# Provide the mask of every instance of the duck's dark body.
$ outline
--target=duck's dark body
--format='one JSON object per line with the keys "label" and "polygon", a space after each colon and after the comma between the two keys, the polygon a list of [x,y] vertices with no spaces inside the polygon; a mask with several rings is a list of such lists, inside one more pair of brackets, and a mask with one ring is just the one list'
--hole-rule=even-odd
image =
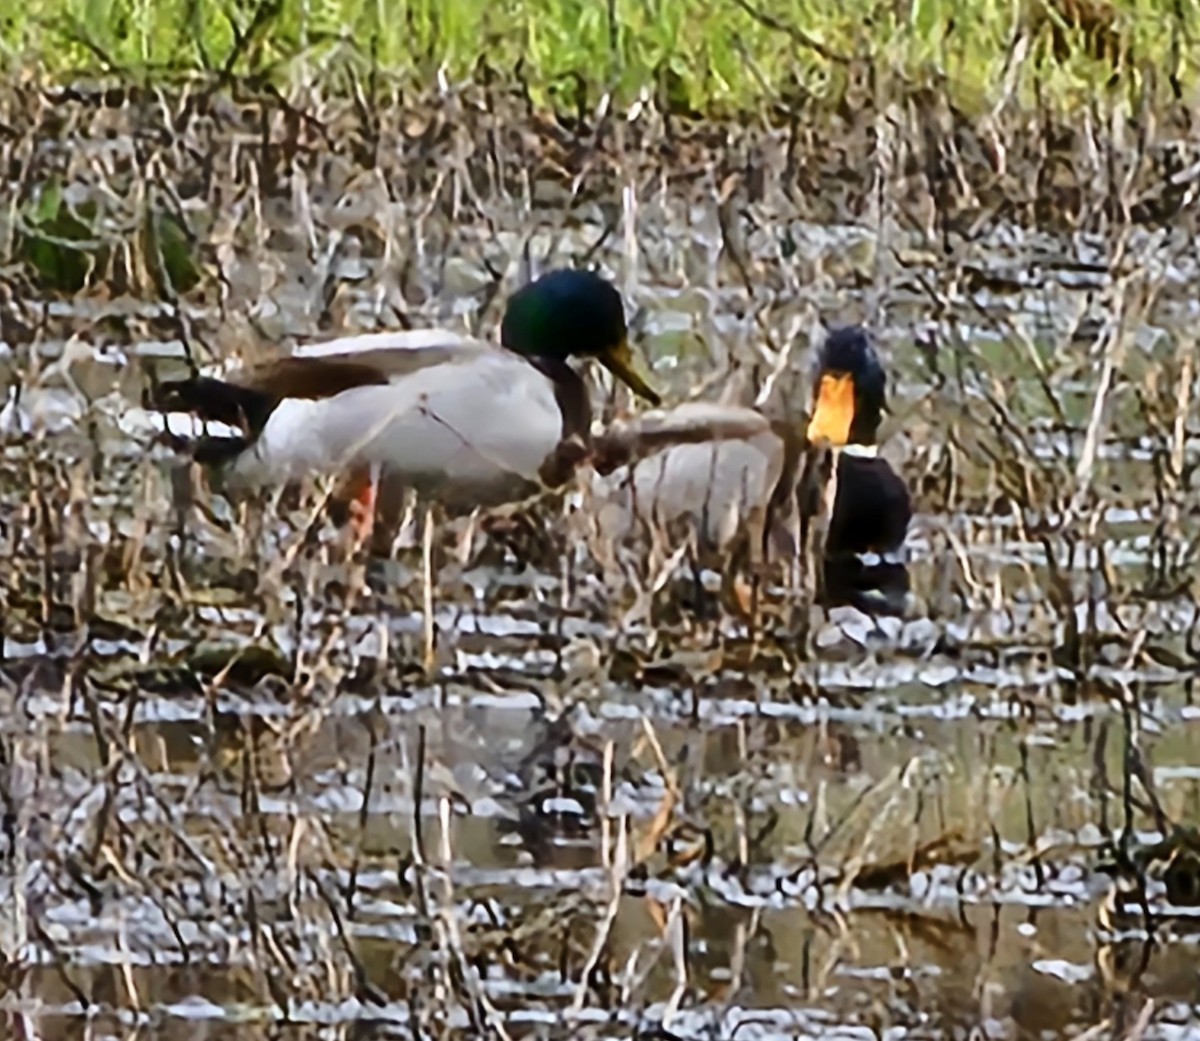
{"label": "duck's dark body", "polygon": [[[808,431],[808,441],[831,445],[837,467],[835,491],[824,542],[824,600],[829,607],[847,604],[875,613],[902,613],[909,586],[908,573],[903,560],[889,559],[902,550],[913,512],[908,488],[887,462],[873,454],[886,403],[886,375],[865,329],[848,328],[832,331],[822,351],[817,379],[815,410]],[[827,482],[833,478],[828,453],[802,487],[801,516],[811,518],[820,512]],[[867,553],[884,559],[868,563],[862,557]]]}
{"label": "duck's dark body", "polygon": [[843,455],[839,456],[835,499],[827,536],[826,551],[828,555],[896,552],[903,546],[912,514],[911,500],[907,486],[884,459]]}
{"label": "duck's dark body", "polygon": [[[842,455],[839,460],[836,496],[827,536],[824,567],[824,584],[828,606],[850,605],[874,614],[901,614],[909,589],[909,574],[903,559],[886,559],[902,550],[912,514],[911,498],[903,481],[883,459]],[[863,554],[872,554],[879,558],[868,563]]]}

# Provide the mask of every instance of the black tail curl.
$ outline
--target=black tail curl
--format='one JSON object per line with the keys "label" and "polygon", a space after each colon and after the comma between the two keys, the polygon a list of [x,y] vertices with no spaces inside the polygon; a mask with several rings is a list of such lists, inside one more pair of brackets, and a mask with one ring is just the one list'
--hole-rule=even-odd
{"label": "black tail curl", "polygon": [[234,458],[248,447],[260,433],[277,401],[275,397],[262,391],[209,377],[194,376],[164,383],[154,383],[147,389],[145,406],[160,412],[186,412],[205,422],[218,422],[242,431],[237,435],[216,436],[205,434],[189,446],[192,457],[202,465],[218,465]]}

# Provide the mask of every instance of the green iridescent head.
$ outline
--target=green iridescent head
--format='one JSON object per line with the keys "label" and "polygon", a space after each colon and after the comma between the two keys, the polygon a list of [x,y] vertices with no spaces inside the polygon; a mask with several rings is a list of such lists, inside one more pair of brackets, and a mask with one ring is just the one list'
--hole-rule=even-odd
{"label": "green iridescent head", "polygon": [[660,397],[633,368],[623,301],[616,288],[597,273],[575,269],[558,269],[546,273],[517,291],[508,301],[501,328],[501,340],[505,347],[524,356],[564,359],[573,356],[595,358],[639,395],[655,405],[660,403]]}

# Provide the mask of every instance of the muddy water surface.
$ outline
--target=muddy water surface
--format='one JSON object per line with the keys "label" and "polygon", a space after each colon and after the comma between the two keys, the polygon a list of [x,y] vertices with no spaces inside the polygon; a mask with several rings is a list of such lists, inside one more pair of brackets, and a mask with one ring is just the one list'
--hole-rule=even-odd
{"label": "muddy water surface", "polygon": [[[702,606],[686,566],[646,599],[647,571],[607,572],[570,533],[582,508],[568,495],[531,508],[526,539],[480,534],[466,555],[462,521],[439,529],[429,668],[418,510],[388,562],[349,561],[333,527],[320,524],[315,492],[253,509],[202,494],[210,514],[187,507],[185,475],[138,404],[148,367],[184,352],[156,306],[132,298],[18,301],[4,351],[3,546],[7,567],[0,691],[5,804],[2,896],[6,1035],[19,1038],[600,1037],[761,1038],[1187,1036],[1200,1022],[1200,707],[1195,706],[1194,488],[1200,424],[1175,332],[1190,325],[1196,259],[1167,236],[1135,236],[1129,249],[1160,278],[1154,305],[1138,311],[1116,353],[1105,354],[1104,323],[1122,308],[1101,240],[1055,241],[1002,227],[951,262],[900,228],[809,225],[781,207],[772,227],[797,251],[757,316],[723,249],[712,204],[664,190],[622,210],[641,251],[614,240],[596,258],[629,276],[644,352],[668,394],[754,394],[774,365],[781,375],[767,407],[800,407],[814,321],[872,320],[893,378],[887,446],[918,497],[909,549],[914,596],[907,618],[872,619],[850,608],[814,614],[812,653],[802,655],[791,591],[776,582],[757,630]],[[188,327],[214,355],[238,355],[247,341],[393,324],[384,303],[399,292],[395,259],[366,252],[344,214],[371,193],[309,181],[275,197],[265,214],[233,213],[218,263],[225,289],[187,303]],[[519,243],[521,211],[436,230],[452,268],[414,248],[409,318],[451,324],[479,319],[487,251]],[[338,242],[335,330],[314,305],[313,256],[294,233],[309,225],[327,269]],[[584,213],[537,246],[561,262],[595,240],[602,214]],[[743,243],[753,264],[780,265],[780,241],[760,224]],[[762,329],[795,346],[794,358],[762,349]],[[904,247],[888,265],[876,259],[882,241]],[[255,219],[272,235],[237,232]],[[986,267],[986,286],[961,278]]]}

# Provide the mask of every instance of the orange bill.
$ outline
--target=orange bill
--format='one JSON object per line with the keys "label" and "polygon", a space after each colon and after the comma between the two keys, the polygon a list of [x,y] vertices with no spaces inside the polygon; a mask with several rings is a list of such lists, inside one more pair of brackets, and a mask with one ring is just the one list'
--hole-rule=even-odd
{"label": "orange bill", "polygon": [[853,375],[825,375],[821,378],[816,397],[816,406],[807,429],[807,437],[810,442],[822,441],[838,447],[848,444],[855,411],[855,395]]}

